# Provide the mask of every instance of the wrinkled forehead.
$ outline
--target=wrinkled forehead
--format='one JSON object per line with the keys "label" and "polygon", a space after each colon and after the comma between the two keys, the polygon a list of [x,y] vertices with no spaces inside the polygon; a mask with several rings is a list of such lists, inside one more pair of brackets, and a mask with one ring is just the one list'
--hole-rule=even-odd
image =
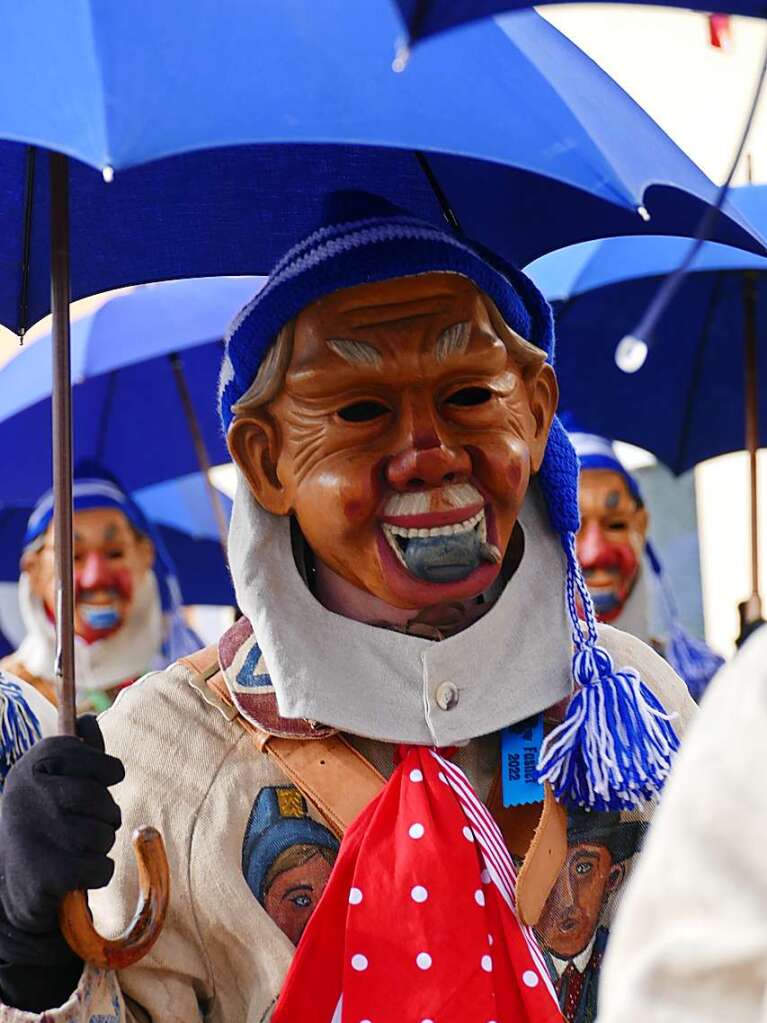
{"label": "wrinkled forehead", "polygon": [[384,337],[388,334],[427,333],[430,326],[443,323],[481,320],[487,323],[487,311],[475,284],[463,275],[439,272],[391,279],[341,290],[319,299],[302,311],[296,322],[296,340],[320,339],[369,334]]}
{"label": "wrinkled forehead", "polygon": [[619,472],[609,469],[583,469],[580,474],[579,491],[582,510],[594,513],[609,512],[619,509],[635,509],[639,506],[631,492],[624,476]]}

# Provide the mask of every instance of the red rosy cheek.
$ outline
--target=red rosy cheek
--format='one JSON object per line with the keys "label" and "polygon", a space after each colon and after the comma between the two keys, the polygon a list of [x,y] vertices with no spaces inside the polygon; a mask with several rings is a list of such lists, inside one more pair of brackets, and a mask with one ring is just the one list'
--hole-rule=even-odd
{"label": "red rosy cheek", "polygon": [[352,500],[346,502],[344,505],[344,513],[346,517],[350,522],[354,522],[363,517],[364,511],[364,506],[362,502],[358,500]]}
{"label": "red rosy cheek", "polygon": [[634,549],[628,544],[622,544],[618,545],[614,545],[614,563],[623,576],[627,576],[631,574],[636,570],[638,564]]}

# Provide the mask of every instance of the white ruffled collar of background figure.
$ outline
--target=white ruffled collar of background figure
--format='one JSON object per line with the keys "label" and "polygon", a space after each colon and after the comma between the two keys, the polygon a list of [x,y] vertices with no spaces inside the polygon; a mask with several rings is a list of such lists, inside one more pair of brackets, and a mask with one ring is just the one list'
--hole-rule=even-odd
{"label": "white ruffled collar of background figure", "polygon": [[571,683],[571,644],[564,599],[565,563],[559,540],[549,526],[545,506],[534,484],[519,516],[526,547],[520,563],[491,609],[467,628],[439,642],[369,625],[326,609],[310,591],[294,562],[289,518],[268,514],[255,501],[239,473],[229,540],[230,563],[239,605],[251,622],[274,686],[281,715],[314,720],[363,736],[384,741],[446,746],[461,743],[537,713],[567,697]]}
{"label": "white ruffled collar of background figure", "polygon": [[[148,572],[136,591],[135,603],[128,618],[122,627],[106,639],[87,644],[76,637],[75,648],[75,673],[79,691],[110,689],[119,683],[136,678],[154,666],[163,638],[163,615],[157,582],[154,572]],[[25,629],[25,638],[14,656],[32,675],[52,681],[55,656],[55,629],[44,609],[42,600],[31,593],[27,575],[22,573],[19,585],[19,601]]]}

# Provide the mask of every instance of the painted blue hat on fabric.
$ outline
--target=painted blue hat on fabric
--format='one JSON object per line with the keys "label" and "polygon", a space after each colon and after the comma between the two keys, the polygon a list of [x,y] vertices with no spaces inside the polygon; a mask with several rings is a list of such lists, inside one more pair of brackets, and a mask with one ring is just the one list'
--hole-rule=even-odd
{"label": "painted blue hat on fabric", "polygon": [[[511,329],[544,352],[549,363],[554,363],[554,328],[551,307],[530,279],[483,247],[441,227],[411,217],[381,199],[362,193],[339,192],[328,198],[321,224],[280,259],[259,294],[237,315],[227,334],[219,384],[220,413],[225,432],[233,421],[233,407],[252,385],[263,359],[281,329],[311,303],[334,292],[359,285],[432,272],[457,273],[469,279],[493,301]],[[615,670],[608,652],[599,646],[593,607],[575,556],[574,535],[578,528],[578,460],[565,430],[555,417],[538,477],[553,530],[560,536],[567,561],[566,599],[572,626],[575,690],[564,722],[547,737],[543,745],[539,773],[566,802],[601,810],[631,809],[658,794],[679,742],[661,705],[632,669]],[[585,622],[580,624],[577,597],[584,610]]]}
{"label": "painted blue hat on fabric", "polygon": [[278,857],[289,848],[299,845],[308,845],[327,850],[334,854],[338,852],[339,842],[327,829],[309,816],[305,800],[298,790],[290,786],[262,788],[254,804],[246,830],[242,851],[242,863],[243,873],[249,886],[262,904],[266,895],[265,884],[270,869]]}

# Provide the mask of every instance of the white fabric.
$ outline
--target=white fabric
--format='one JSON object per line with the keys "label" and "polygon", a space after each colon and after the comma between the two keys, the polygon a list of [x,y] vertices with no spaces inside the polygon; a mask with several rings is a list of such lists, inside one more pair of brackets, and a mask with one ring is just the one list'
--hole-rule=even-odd
{"label": "white fabric", "polygon": [[613,928],[601,982],[599,1023],[767,1023],[767,789],[765,785],[764,754],[767,731],[767,626],[751,637],[737,657],[718,673],[702,700],[701,710],[686,739]]}
{"label": "white fabric", "polygon": [[648,565],[643,557],[636,580],[631,592],[620,613],[612,623],[613,627],[630,634],[648,644],[652,637],[651,592],[648,582]]}
{"label": "white fabric", "polygon": [[[565,602],[565,559],[559,540],[552,532],[537,487],[532,487],[519,518],[527,552],[493,608],[466,630],[437,643],[425,639],[378,628],[328,612],[309,591],[295,565],[291,547],[289,519],[267,513],[256,503],[239,472],[229,539],[230,562],[239,606],[250,620],[269,669],[281,715],[316,720],[359,735],[385,741],[448,746],[486,734],[538,712],[564,698],[571,689],[571,648]],[[459,700],[451,710],[440,709],[435,693],[447,681],[458,687]]]}
{"label": "white fabric", "polygon": [[[136,591],[132,610],[122,627],[106,639],[89,644],[75,637],[75,668],[78,690],[105,690],[116,684],[143,674],[154,662],[163,641],[163,618],[159,590],[154,572],[149,571]],[[22,573],[19,585],[19,602],[26,630],[26,635],[15,656],[31,674],[53,681],[55,656],[55,630],[45,611],[42,600],[32,594],[27,573]]]}

